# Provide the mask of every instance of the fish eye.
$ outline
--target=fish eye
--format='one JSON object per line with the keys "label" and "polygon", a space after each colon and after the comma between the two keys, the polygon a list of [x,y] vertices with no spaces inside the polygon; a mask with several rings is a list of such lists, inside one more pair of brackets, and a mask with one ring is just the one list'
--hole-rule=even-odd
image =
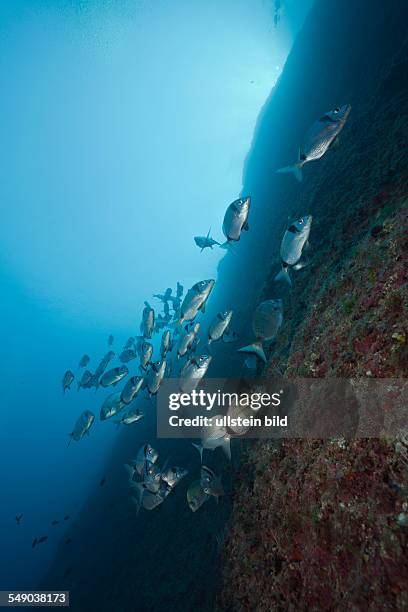
{"label": "fish eye", "polygon": [[337,106],[334,110],[334,114],[335,112],[336,114],[340,112],[340,108],[338,107]]}

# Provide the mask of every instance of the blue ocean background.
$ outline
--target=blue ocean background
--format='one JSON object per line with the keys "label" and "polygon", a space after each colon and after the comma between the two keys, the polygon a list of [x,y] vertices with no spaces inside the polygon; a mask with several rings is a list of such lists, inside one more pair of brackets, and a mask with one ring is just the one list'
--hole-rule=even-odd
{"label": "blue ocean background", "polygon": [[[106,392],[76,391],[76,381],[64,397],[60,383],[67,368],[78,374],[78,361],[85,352],[91,356],[91,370],[108,349],[107,338],[111,332],[115,338],[114,350],[119,353],[128,336],[138,334],[144,299],[158,306],[151,296],[181,281],[186,289],[203,278],[215,278],[218,262],[225,254],[219,250],[198,252],[192,236],[211,232],[221,242],[221,225],[226,206],[241,193],[243,168],[258,116],[284,66],[290,48],[311,4],[308,0],[286,0],[280,26],[273,28],[274,3],[260,0],[233,0],[202,2],[175,1],[61,2],[10,0],[0,5],[0,48],[1,110],[0,187],[1,193],[0,256],[2,344],[1,373],[0,480],[2,487],[0,510],[0,589],[34,589],[48,570],[71,525],[78,519],[107,470],[109,459],[123,436],[136,449],[154,434],[154,408],[151,404],[149,417],[124,434],[111,423],[96,422],[90,437],[68,447],[68,435],[82,410],[91,410],[97,415]],[[155,515],[140,514],[131,519],[150,526],[153,539]],[[31,549],[32,539],[46,534],[50,537],[40,548]],[[70,519],[53,527],[51,521],[68,514]],[[195,452],[186,448],[186,461],[191,462]],[[22,524],[17,525],[14,516],[23,512]],[[106,487],[113,486],[108,473]]]}

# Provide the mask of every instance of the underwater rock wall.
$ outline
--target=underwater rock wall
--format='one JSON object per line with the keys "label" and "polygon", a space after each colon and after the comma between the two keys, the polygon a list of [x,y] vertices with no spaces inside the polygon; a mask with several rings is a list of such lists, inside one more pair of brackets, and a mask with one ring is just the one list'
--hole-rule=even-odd
{"label": "underwater rock wall", "polygon": [[[277,365],[286,377],[406,377],[408,369],[408,193],[408,35],[408,3],[393,1],[345,1],[336,6],[325,0],[318,0],[290,55],[284,73],[263,112],[247,164],[244,189],[260,202],[256,231],[244,248],[262,250],[266,279],[257,298],[284,297],[286,318],[265,373]],[[408,467],[395,440],[386,439],[317,441],[285,440],[279,445],[261,441],[249,445],[234,489],[233,508],[224,549],[224,588],[218,600],[218,610],[386,610],[407,610],[408,563],[406,553],[408,538]],[[275,169],[295,162],[296,147],[309,124],[332,107],[351,102],[353,110],[340,139],[340,147],[304,169],[304,181],[299,186],[291,175],[273,175]],[[279,241],[288,219],[312,213],[310,266],[292,275],[293,290],[272,281],[278,270]],[[274,133],[281,134],[278,142],[274,141]]]}

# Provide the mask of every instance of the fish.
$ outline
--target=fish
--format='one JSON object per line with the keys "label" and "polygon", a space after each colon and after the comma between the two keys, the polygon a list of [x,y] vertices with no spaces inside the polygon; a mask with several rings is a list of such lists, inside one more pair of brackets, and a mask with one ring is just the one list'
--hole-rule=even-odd
{"label": "fish", "polygon": [[78,383],[78,391],[82,388],[89,388],[93,375],[89,370],[85,370],[82,375],[81,379]]}
{"label": "fish", "polygon": [[63,393],[65,394],[66,389],[70,390],[71,386],[72,383],[75,378],[75,376],[71,370],[67,370],[64,374],[62,382]]}
{"label": "fish", "polygon": [[189,331],[187,326],[180,335],[178,340],[177,347],[177,357],[178,359],[183,356],[189,351],[193,344],[196,337],[194,330]]}
{"label": "fish", "polygon": [[139,376],[132,376],[126,383],[121,392],[121,401],[125,404],[130,404],[136,397],[141,389],[144,382],[144,378]]}
{"label": "fish", "polygon": [[139,449],[136,460],[132,461],[131,466],[140,476],[143,472],[144,466],[146,462],[156,463],[159,455],[157,451],[148,443]]}
{"label": "fish", "polygon": [[275,277],[274,281],[285,280],[291,287],[292,283],[289,273],[289,268],[296,270],[300,269],[306,265],[301,259],[304,248],[307,246],[311,228],[312,220],[312,215],[306,215],[293,222],[286,231],[283,237],[280,249],[280,256],[282,265],[282,269]]}
{"label": "fish", "polygon": [[172,489],[165,484],[167,483],[160,483],[159,490],[155,493],[145,489],[143,493],[142,502],[143,508],[147,510],[151,510],[155,508],[160,505],[169,494]]}
{"label": "fish", "polygon": [[73,431],[69,434],[70,436],[69,445],[72,440],[78,441],[82,439],[85,435],[89,435],[90,428],[91,428],[94,422],[95,418],[94,414],[90,410],[85,410],[76,421]]}
{"label": "fish", "polygon": [[212,496],[217,497],[224,495],[224,489],[221,480],[209,467],[202,465],[201,468],[200,479],[200,483],[202,488],[205,493]]}
{"label": "fish", "polygon": [[347,104],[329,111],[313,123],[306,135],[303,143],[299,149],[299,159],[295,164],[281,168],[276,172],[281,173],[293,173],[298,181],[302,182],[302,169],[305,163],[320,159],[327,151],[330,147],[335,146],[339,141],[339,135],[345,125],[351,111],[351,105]]}
{"label": "fish", "polygon": [[161,339],[160,354],[163,360],[166,357],[167,353],[171,350],[172,346],[171,330],[167,330],[165,331],[164,331]]}
{"label": "fish", "polygon": [[181,324],[185,321],[190,321],[194,320],[200,310],[205,313],[205,305],[216,281],[210,279],[197,282],[187,293],[181,305],[180,312],[181,318],[180,316],[179,323]]}
{"label": "fish", "polygon": [[101,408],[100,413],[100,421],[106,420],[110,418],[115,415],[122,410],[125,405],[121,398],[121,392],[117,392],[109,395],[104,401]]}
{"label": "fish", "polygon": [[168,287],[164,293],[165,294],[153,294],[153,296],[163,302],[163,304],[167,304],[168,300],[171,298],[172,294],[172,289]]}
{"label": "fish", "polygon": [[60,521],[56,520],[53,520],[51,523],[51,525],[56,526],[54,525],[58,525]]}
{"label": "fish", "polygon": [[20,524],[23,517],[23,514],[20,514],[15,516],[15,520],[18,525]]}
{"label": "fish", "polygon": [[108,337],[108,346],[112,346],[114,342],[114,337],[111,333]]}
{"label": "fish", "polygon": [[[228,429],[232,431],[235,436],[244,435],[251,427],[250,423],[249,425],[238,424],[238,419],[249,419],[250,416],[253,415],[253,411],[251,407],[240,403],[239,398],[238,401],[232,400],[228,408],[227,414],[230,418],[231,421],[236,420],[237,424],[229,425]],[[255,361],[255,368],[256,366],[256,359],[255,355],[252,355]]]}
{"label": "fish", "polygon": [[273,340],[276,336],[283,322],[283,303],[281,299],[274,299],[261,302],[257,307],[253,316],[252,327],[256,340],[251,344],[237,350],[243,353],[254,354],[265,363],[267,361],[263,346],[263,342]]}
{"label": "fish", "polygon": [[183,367],[180,373],[179,387],[182,392],[189,393],[197,388],[198,385],[205,375],[212,360],[212,356],[203,354],[198,357],[194,357],[188,360]]}
{"label": "fish", "polygon": [[151,358],[153,354],[153,347],[151,343],[144,341],[141,346],[140,357],[140,368],[145,371],[147,367],[150,363]]}
{"label": "fish", "polygon": [[189,486],[187,492],[187,502],[192,512],[195,512],[211,497],[202,489],[200,480],[194,480]]}
{"label": "fish", "polygon": [[226,428],[217,424],[217,419],[223,419],[222,415],[214,415],[212,419],[211,425],[203,428],[201,434],[201,440],[199,444],[193,443],[191,444],[198,450],[202,461],[203,450],[205,449],[213,451],[220,446],[228,459],[231,460],[230,436]]}
{"label": "fish", "polygon": [[42,536],[38,539],[38,544],[39,544],[46,542],[48,540],[48,536],[46,535]]}
{"label": "fish", "polygon": [[174,488],[180,481],[184,477],[188,474],[188,470],[178,467],[170,467],[165,470],[163,470],[161,476],[162,480],[168,484],[170,488]]}
{"label": "fish", "polygon": [[135,423],[144,417],[144,413],[142,412],[137,408],[138,409],[130,410],[125,413],[119,421],[114,421],[118,429],[121,424],[125,425],[129,425]]}
{"label": "fish", "polygon": [[145,307],[142,314],[142,324],[141,322],[140,330],[144,338],[149,339],[151,338],[153,333],[155,322],[155,313],[153,308],[145,301]]}
{"label": "fish", "polygon": [[136,351],[132,349],[128,348],[129,349],[124,349],[120,355],[119,356],[120,361],[123,363],[127,363],[137,357]]}
{"label": "fish", "polygon": [[105,485],[106,481],[106,476],[103,476],[102,479],[101,479],[99,484],[101,487]]}
{"label": "fish", "polygon": [[65,540],[65,544],[67,544],[67,545],[71,543],[72,542],[72,538],[68,538]]}
{"label": "fish", "polygon": [[78,367],[78,368],[82,368],[87,366],[90,361],[90,357],[86,354],[84,355],[83,355],[79,362]]}
{"label": "fish", "polygon": [[231,321],[233,314],[233,310],[226,310],[228,311],[219,312],[214,319],[211,324],[208,331],[208,345],[222,338],[228,327]]}
{"label": "fish", "polygon": [[113,368],[104,373],[99,382],[99,384],[103,387],[115,386],[119,382],[129,374],[129,369],[124,365],[122,366]]}
{"label": "fish", "polygon": [[201,250],[202,253],[205,248],[209,248],[211,249],[216,245],[220,245],[220,243],[215,240],[210,236],[211,228],[210,228],[208,232],[207,236],[195,236],[194,239],[195,243]]}
{"label": "fish", "polygon": [[38,542],[38,538],[34,538],[32,542],[32,548],[36,548],[34,547],[36,546]]}
{"label": "fish", "polygon": [[162,360],[154,363],[152,367],[148,373],[146,380],[147,384],[147,388],[150,395],[156,395],[165,375],[166,367],[166,360]]}
{"label": "fish", "polygon": [[98,379],[102,376],[106,369],[109,363],[115,356],[115,355],[114,351],[110,350],[104,356],[101,360],[97,367],[95,371],[94,376]]}
{"label": "fish", "polygon": [[135,338],[133,337],[129,337],[125,344],[123,348],[123,350],[126,350],[133,347],[135,342]]}
{"label": "fish", "polygon": [[249,196],[247,197],[240,198],[231,203],[228,207],[225,214],[222,229],[227,241],[221,245],[221,248],[229,248],[232,242],[240,241],[241,232],[249,230],[248,218],[250,209],[251,199]]}
{"label": "fish", "polygon": [[63,518],[64,521],[66,521],[70,519],[70,515],[65,515]]}
{"label": "fish", "polygon": [[160,487],[161,475],[161,470],[156,464],[146,461],[144,466],[143,477],[143,484],[146,489],[154,493],[158,491]]}

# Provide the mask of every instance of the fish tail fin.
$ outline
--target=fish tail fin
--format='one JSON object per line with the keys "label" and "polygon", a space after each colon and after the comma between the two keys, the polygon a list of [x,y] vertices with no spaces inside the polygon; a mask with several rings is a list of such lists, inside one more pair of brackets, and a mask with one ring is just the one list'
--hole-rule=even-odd
{"label": "fish tail fin", "polygon": [[219,245],[219,248],[226,250],[230,252],[234,253],[234,246],[233,241],[228,240],[223,243]]}
{"label": "fish tail fin", "polygon": [[292,282],[289,274],[288,267],[282,267],[281,271],[275,276],[274,281],[278,281],[283,280],[288,283],[290,287],[292,286]]}
{"label": "fish tail fin", "polygon": [[196,448],[198,451],[200,455],[201,460],[202,462],[203,448],[201,444],[192,443],[192,446]]}
{"label": "fish tail fin", "polygon": [[302,182],[303,177],[302,175],[302,171],[303,163],[304,162],[300,161],[292,165],[281,168],[276,171],[276,173],[293,173],[298,182]]}
{"label": "fish tail fin", "polygon": [[237,352],[247,353],[256,355],[260,359],[265,363],[267,362],[266,356],[262,346],[262,342],[258,341],[244,347],[240,348]]}
{"label": "fish tail fin", "polygon": [[69,440],[67,444],[67,447],[69,447],[72,441],[73,437],[73,433],[70,433],[69,436]]}

